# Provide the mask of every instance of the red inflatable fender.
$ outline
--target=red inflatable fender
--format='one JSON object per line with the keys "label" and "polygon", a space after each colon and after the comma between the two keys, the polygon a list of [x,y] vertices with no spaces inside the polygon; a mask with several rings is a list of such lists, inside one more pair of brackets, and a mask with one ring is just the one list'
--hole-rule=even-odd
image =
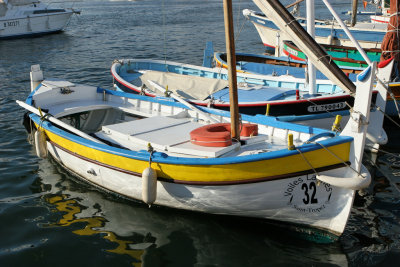
{"label": "red inflatable fender", "polygon": [[[224,147],[232,145],[231,132],[231,123],[218,123],[216,124],[206,125],[191,131],[190,134],[191,143],[202,146],[211,147]],[[253,136],[258,134],[258,125],[246,123],[247,124],[242,124],[241,136],[247,136],[245,137]]]}

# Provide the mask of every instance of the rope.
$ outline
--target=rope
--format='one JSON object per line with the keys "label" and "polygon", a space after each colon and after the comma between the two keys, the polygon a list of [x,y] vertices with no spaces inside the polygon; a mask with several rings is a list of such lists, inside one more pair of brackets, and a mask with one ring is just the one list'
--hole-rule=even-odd
{"label": "rope", "polygon": [[149,166],[151,169],[152,158],[153,152],[154,154],[154,148],[150,145],[152,144],[148,143],[148,150],[146,150],[150,153],[149,158]]}
{"label": "rope", "polygon": [[384,114],[385,118],[389,119],[390,121],[394,123],[394,124],[400,128],[400,124],[399,124],[393,119],[391,117],[381,110],[381,108],[375,105],[374,104],[374,108],[378,111],[379,111]]}
{"label": "rope", "polygon": [[328,54],[324,55],[318,58],[318,62],[319,61],[323,58],[325,57],[329,57],[330,61],[329,60],[330,64],[332,60],[332,56]]}
{"label": "rope", "polygon": [[384,173],[382,169],[383,168],[381,168],[371,160],[368,160],[369,163],[381,172],[382,175],[388,180],[392,187],[394,187],[400,194],[400,190],[396,185],[387,175],[383,174]]}
{"label": "rope", "polygon": [[377,152],[381,152],[385,154],[388,154],[393,157],[400,159],[400,155],[397,155],[391,152],[384,150],[380,148],[376,148],[370,145],[366,145],[366,147],[370,148],[374,148],[372,149],[379,151]]}
{"label": "rope", "polygon": [[162,0],[162,14],[163,32],[163,40],[164,58],[165,66],[168,72],[168,67],[166,62],[167,60],[167,55],[166,38],[166,31],[165,24],[166,26],[165,19],[165,2],[166,1]]}
{"label": "rope", "polygon": [[248,21],[246,20],[244,20],[236,37],[235,36],[235,41],[236,43],[239,38],[240,34],[242,31],[246,22]]}
{"label": "rope", "polygon": [[366,178],[361,175],[361,173],[357,171],[343,160],[334,153],[331,151],[326,147],[322,144],[317,142],[309,142],[312,143],[317,144],[319,145],[327,151],[333,156],[344,164],[344,165],[352,170],[360,176],[364,178]]}
{"label": "rope", "polygon": [[295,148],[299,153],[305,161],[314,172],[316,175],[320,175],[318,173],[311,164],[306,158],[301,151],[297,148]]}
{"label": "rope", "polygon": [[288,26],[295,21],[297,20],[295,19],[293,21],[292,19],[289,23],[285,24]]}
{"label": "rope", "polygon": [[400,50],[384,50],[386,51],[381,51],[382,53],[395,52],[400,52]]}

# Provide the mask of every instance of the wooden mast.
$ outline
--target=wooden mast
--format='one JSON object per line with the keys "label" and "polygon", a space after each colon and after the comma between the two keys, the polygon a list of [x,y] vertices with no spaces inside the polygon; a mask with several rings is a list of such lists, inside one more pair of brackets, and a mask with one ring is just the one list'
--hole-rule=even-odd
{"label": "wooden mast", "polygon": [[358,4],[358,0],[353,0],[352,3],[352,7],[351,22],[351,26],[354,26],[356,23],[357,14]]}
{"label": "wooden mast", "polygon": [[237,85],[236,64],[235,49],[234,36],[232,4],[232,0],[223,0],[225,32],[226,46],[227,55],[228,71],[229,90],[230,96],[230,105],[231,127],[231,133],[232,139],[239,140],[240,136],[239,127],[239,115],[238,100]]}

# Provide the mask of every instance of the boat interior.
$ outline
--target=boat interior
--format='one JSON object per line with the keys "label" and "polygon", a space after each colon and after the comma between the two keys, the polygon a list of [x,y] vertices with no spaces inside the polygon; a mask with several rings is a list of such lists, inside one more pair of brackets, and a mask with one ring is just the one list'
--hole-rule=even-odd
{"label": "boat interior", "polygon": [[[276,127],[286,125],[281,122],[275,122],[275,126],[258,124],[258,134],[242,137],[240,142],[233,142],[232,145],[217,147],[197,145],[192,142],[191,135],[192,131],[209,123],[200,117],[201,114],[181,106],[174,102],[168,101],[157,101],[157,99],[136,95],[128,98],[125,94],[119,95],[108,90],[85,86],[69,86],[69,92],[60,93],[60,89],[53,82],[46,85],[51,87],[36,94],[33,102],[55,117],[81,131],[111,146],[135,151],[146,150],[149,143],[156,151],[166,153],[170,156],[199,157],[210,158],[248,155],[274,151],[287,148],[287,142],[288,134],[292,132],[295,145],[300,145],[313,136],[311,128],[306,126],[299,126],[303,131],[290,130],[285,127]],[[214,118],[215,122],[229,122],[229,117],[216,114]],[[46,99],[54,98],[58,94],[58,102],[53,100],[51,106],[46,105]],[[152,102],[141,100],[140,98],[150,99]],[[75,94],[79,91],[86,91],[82,94]],[[92,97],[82,97],[83,95]]]}

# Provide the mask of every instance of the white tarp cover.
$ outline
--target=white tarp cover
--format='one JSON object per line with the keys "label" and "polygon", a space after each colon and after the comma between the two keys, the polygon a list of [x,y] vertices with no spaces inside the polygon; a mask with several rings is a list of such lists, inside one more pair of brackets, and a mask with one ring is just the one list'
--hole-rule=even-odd
{"label": "white tarp cover", "polygon": [[164,72],[154,71],[146,71],[140,78],[143,84],[144,84],[153,91],[157,92],[157,89],[154,88],[149,84],[148,79],[166,88],[168,85],[168,90],[169,90],[184,98],[189,99],[203,100],[212,94],[228,86],[228,81],[224,80],[209,78],[200,77],[180,74]]}

